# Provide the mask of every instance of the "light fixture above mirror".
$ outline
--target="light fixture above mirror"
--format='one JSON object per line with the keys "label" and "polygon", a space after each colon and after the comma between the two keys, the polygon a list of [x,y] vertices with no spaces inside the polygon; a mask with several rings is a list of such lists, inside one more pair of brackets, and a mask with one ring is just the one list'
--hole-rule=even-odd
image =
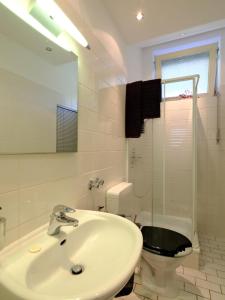
{"label": "light fixture above mirror", "polygon": [[15,14],[22,19],[31,26],[49,39],[61,47],[68,51],[72,51],[72,47],[70,42],[70,38],[74,39],[81,45],[86,48],[91,49],[86,39],[68,17],[64,13],[60,8],[55,2],[54,0],[38,0],[32,1],[4,0],[0,0],[0,2]]}

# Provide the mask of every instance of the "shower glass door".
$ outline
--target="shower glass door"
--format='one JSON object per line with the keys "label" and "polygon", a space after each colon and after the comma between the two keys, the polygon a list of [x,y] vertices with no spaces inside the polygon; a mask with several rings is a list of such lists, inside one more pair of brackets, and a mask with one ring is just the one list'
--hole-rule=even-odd
{"label": "shower glass door", "polygon": [[161,103],[161,118],[154,119],[152,131],[153,145],[153,163],[152,208],[153,214],[152,221],[154,226],[168,228],[184,234],[192,240],[193,228],[193,139],[192,98],[186,99],[170,99]]}

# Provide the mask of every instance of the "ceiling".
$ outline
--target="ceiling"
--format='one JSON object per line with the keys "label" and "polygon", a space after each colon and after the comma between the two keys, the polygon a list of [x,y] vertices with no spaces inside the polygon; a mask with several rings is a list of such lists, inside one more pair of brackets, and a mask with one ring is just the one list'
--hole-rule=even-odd
{"label": "ceiling", "polygon": [[[156,38],[160,36],[171,34],[175,32],[179,32],[194,27],[217,21],[225,18],[225,0],[101,0],[111,15],[114,22],[125,40],[129,44],[140,43],[144,41]],[[136,13],[141,7],[144,14],[144,18],[140,23],[136,19]]]}

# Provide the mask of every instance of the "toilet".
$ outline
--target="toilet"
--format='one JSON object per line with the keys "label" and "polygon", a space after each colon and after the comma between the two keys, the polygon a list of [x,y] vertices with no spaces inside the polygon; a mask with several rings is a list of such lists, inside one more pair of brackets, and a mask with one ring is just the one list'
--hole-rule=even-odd
{"label": "toilet", "polygon": [[158,294],[173,298],[177,296],[179,292],[179,281],[176,272],[176,268],[180,266],[186,256],[192,253],[192,244],[188,238],[177,232],[164,228],[149,226],[145,226],[141,229],[143,237],[143,245],[141,265],[141,275],[142,285]]}
{"label": "toilet", "polygon": [[[152,226],[143,226],[141,230],[143,237],[143,246],[141,262],[141,276],[142,284],[144,287],[161,295],[172,298],[177,296],[179,292],[179,281],[176,274],[176,268],[180,266],[187,255],[192,254],[192,243],[187,237],[175,231],[164,228]],[[123,182],[109,189],[106,194],[106,205],[108,213],[121,214],[127,216],[126,209],[130,209],[132,196],[132,183]]]}

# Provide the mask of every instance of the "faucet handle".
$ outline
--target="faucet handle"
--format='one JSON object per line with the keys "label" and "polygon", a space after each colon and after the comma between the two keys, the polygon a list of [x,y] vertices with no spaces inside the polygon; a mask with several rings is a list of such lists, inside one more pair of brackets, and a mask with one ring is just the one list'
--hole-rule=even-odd
{"label": "faucet handle", "polygon": [[75,209],[68,207],[64,205],[58,205],[54,207],[53,210],[53,214],[59,214],[57,213],[62,214],[67,213],[71,213],[75,212]]}

